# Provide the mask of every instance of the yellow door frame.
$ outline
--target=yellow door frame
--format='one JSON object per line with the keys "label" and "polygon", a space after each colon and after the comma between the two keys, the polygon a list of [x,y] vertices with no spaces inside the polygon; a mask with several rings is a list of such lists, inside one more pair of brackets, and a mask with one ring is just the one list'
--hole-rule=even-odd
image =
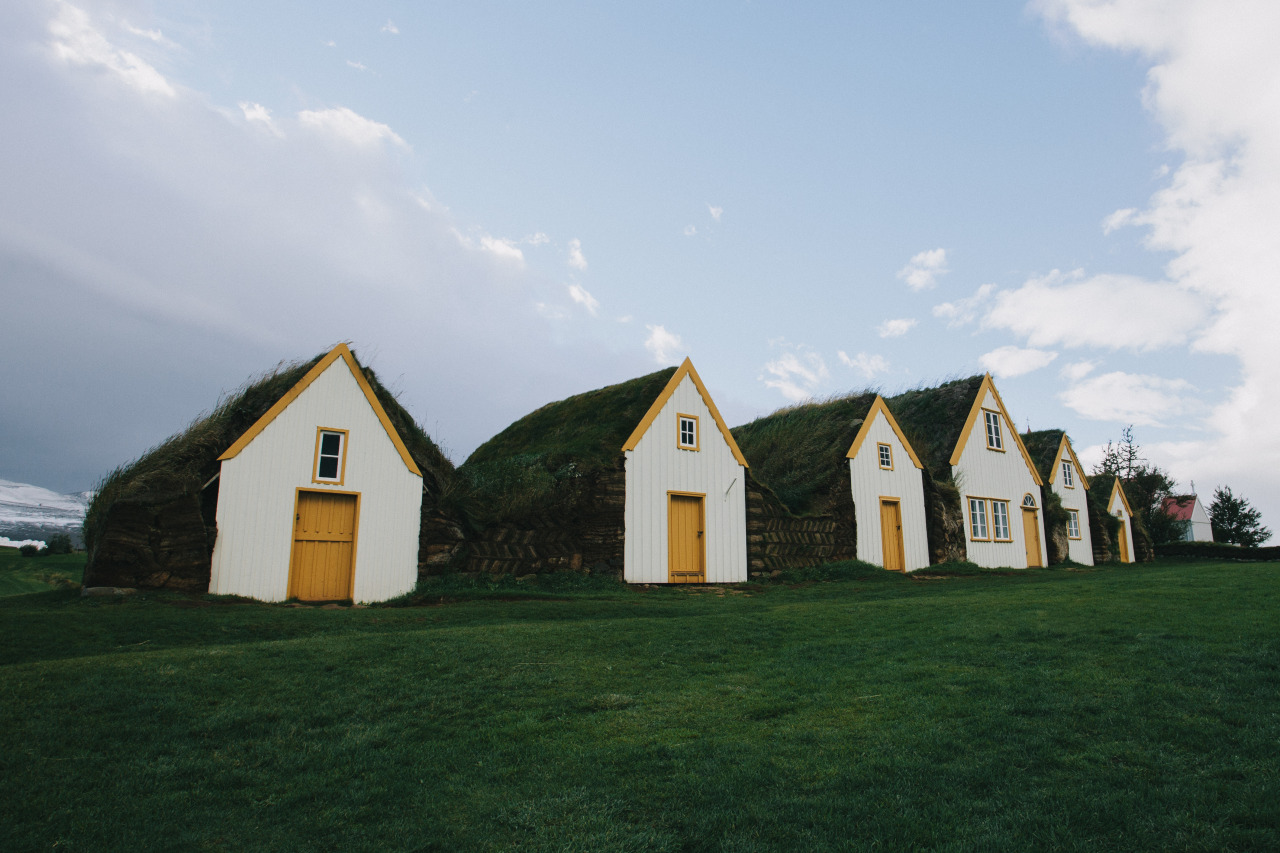
{"label": "yellow door frame", "polygon": [[[675,583],[706,582],[706,494],[684,491],[668,490],[668,553],[667,557],[668,571],[667,583]],[[673,580],[672,575],[673,534],[672,517],[673,497],[695,498],[698,502],[698,539],[700,546],[697,550],[699,563],[699,581]]]}
{"label": "yellow door frame", "polygon": [[886,530],[885,521],[885,505],[893,506],[896,523],[893,535],[898,566],[895,570],[905,572],[905,545],[902,520],[901,499],[896,497],[880,496],[880,502],[882,545],[882,565],[887,570],[891,570],[889,565],[888,544],[885,539]]}
{"label": "yellow door frame", "polygon": [[295,518],[291,528],[291,543],[288,584],[288,598],[295,598],[297,578],[296,574],[297,544],[297,523],[300,518],[300,503],[303,493],[350,496],[355,498],[355,504],[351,544],[351,562],[346,599],[353,599],[360,516],[361,492],[331,489],[321,489],[298,487],[295,492],[294,512]]}

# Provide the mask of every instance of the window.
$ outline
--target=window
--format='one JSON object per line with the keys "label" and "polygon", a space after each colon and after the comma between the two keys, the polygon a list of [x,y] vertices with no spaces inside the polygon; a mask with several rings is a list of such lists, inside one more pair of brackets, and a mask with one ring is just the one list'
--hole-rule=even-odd
{"label": "window", "polygon": [[1078,510],[1068,509],[1067,530],[1068,539],[1081,539],[1079,516]]}
{"label": "window", "polygon": [[347,431],[318,428],[313,477],[313,482],[322,483],[342,484],[345,473],[345,456]]}
{"label": "window", "polygon": [[977,498],[969,498],[969,505],[971,532],[971,540],[989,540],[987,521],[986,500]]}
{"label": "window", "polygon": [[1062,463],[1063,484],[1065,488],[1074,488],[1074,484],[1073,467],[1070,461],[1063,460]]}
{"label": "window", "polygon": [[1022,507],[1033,509],[1036,508],[1036,504],[1035,499],[1031,493],[1026,493],[1022,501]]}
{"label": "window", "polygon": [[991,501],[993,537],[996,541],[1012,541],[1009,523],[1009,510],[1007,501],[996,501]]}
{"label": "window", "polygon": [[892,451],[890,444],[878,443],[879,465],[881,469],[893,470]]}
{"label": "window", "polygon": [[698,418],[692,415],[678,414],[678,448],[698,451]]}
{"label": "window", "polygon": [[1003,451],[1003,446],[999,414],[996,412],[984,410],[984,417],[985,421],[987,445],[989,449]]}

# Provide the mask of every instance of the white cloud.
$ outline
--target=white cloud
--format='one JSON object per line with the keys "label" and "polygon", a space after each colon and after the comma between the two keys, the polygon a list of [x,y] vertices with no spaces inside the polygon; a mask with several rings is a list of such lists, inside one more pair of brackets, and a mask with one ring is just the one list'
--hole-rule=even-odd
{"label": "white cloud", "polygon": [[790,350],[764,365],[764,374],[758,377],[768,387],[780,391],[787,400],[798,401],[812,397],[829,375],[825,362],[818,353],[803,345],[791,346],[779,340],[775,345],[788,346]]}
{"label": "white cloud", "polygon": [[687,237],[691,237],[697,235],[697,228],[692,224],[688,224],[683,230],[683,235]]}
{"label": "white cloud", "polygon": [[1059,376],[1072,383],[1078,382],[1099,366],[1100,362],[1092,360],[1083,360],[1064,365],[1059,372]]}
{"label": "white cloud", "polygon": [[917,291],[934,287],[936,283],[937,278],[949,271],[946,265],[946,250],[941,248],[923,251],[913,256],[905,267],[897,273],[897,277],[905,282],[911,290]]}
{"label": "white cloud", "polygon": [[955,328],[973,322],[986,308],[996,290],[996,284],[989,283],[979,287],[972,296],[952,302],[944,303],[935,306],[932,310],[933,316],[946,320],[949,328]]}
{"label": "white cloud", "polygon": [[550,238],[544,232],[537,232],[524,238],[521,242],[528,245],[535,246],[543,245],[550,242]]}
{"label": "white cloud", "polygon": [[1109,234],[1118,229],[1132,224],[1137,212],[1136,208],[1124,208],[1116,211],[1104,218],[1103,223],[1103,229],[1105,234]]}
{"label": "white cloud", "polygon": [[1085,418],[1145,426],[1162,426],[1168,418],[1190,411],[1196,403],[1186,394],[1195,389],[1183,379],[1166,379],[1156,376],[1111,372],[1087,379],[1073,385],[1059,395],[1063,403]]}
{"label": "white cloud", "polygon": [[723,211],[723,207],[708,204],[707,206],[713,221],[720,222]]}
{"label": "white cloud", "polygon": [[344,142],[363,148],[373,148],[384,142],[388,142],[403,148],[408,148],[407,143],[391,129],[388,125],[368,119],[345,107],[339,107],[322,110],[298,112],[298,120],[302,126],[323,132]]}
{"label": "white cloud", "polygon": [[366,71],[367,67],[362,63],[358,61],[346,60],[346,64],[350,67],[359,71]]}
{"label": "white cloud", "polygon": [[568,292],[571,298],[574,302],[583,306],[593,316],[597,314],[599,307],[599,302],[592,295],[579,285],[575,283],[567,285]]}
{"label": "white cloud", "polygon": [[845,366],[858,370],[867,379],[872,379],[877,375],[888,371],[890,366],[888,361],[880,355],[870,355],[864,352],[859,352],[855,357],[851,358],[843,351],[838,351],[837,356]]}
{"label": "white cloud", "polygon": [[54,56],[69,64],[100,67],[111,71],[129,86],[144,94],[157,94],[172,98],[176,96],[176,90],[155,68],[133,53],[116,47],[94,27],[87,13],[81,9],[64,2],[58,2],[57,13],[48,26]]}
{"label": "white cloud", "polygon": [[389,19],[381,28],[381,32],[393,35],[398,35],[400,32],[394,22]]}
{"label": "white cloud", "polygon": [[131,34],[151,41],[168,49],[175,49],[179,46],[163,35],[162,31],[158,29],[143,29],[135,27],[126,22],[122,22],[121,25],[123,29]]}
{"label": "white cloud", "polygon": [[524,264],[524,256],[522,251],[509,239],[496,238],[489,235],[482,235],[480,239],[480,247],[489,252],[497,258],[520,265]]}
{"label": "white cloud", "polygon": [[1065,275],[1056,270],[1043,277],[1031,279],[1016,289],[999,291],[981,320],[984,328],[1003,328],[1025,338],[1033,346],[1086,346],[1116,349],[1148,350],[1185,343],[1191,332],[1203,324],[1207,306],[1203,299],[1184,288],[1169,283],[1153,282],[1129,275],[1105,274],[1087,276],[1079,270]]}
{"label": "white cloud", "polygon": [[877,332],[881,338],[899,337],[905,334],[917,324],[917,320],[913,318],[901,318],[883,321],[877,328]]}
{"label": "white cloud", "polygon": [[568,264],[571,267],[579,270],[583,270],[587,269],[588,264],[581,250],[581,243],[579,239],[575,238],[569,241]]}
{"label": "white cloud", "polygon": [[979,362],[986,370],[998,378],[1019,376],[1046,366],[1057,358],[1057,353],[1035,349],[1024,349],[1013,346],[1004,346],[980,356]]}
{"label": "white cloud", "polygon": [[238,105],[247,122],[260,124],[279,137],[284,136],[273,120],[269,110],[261,104],[241,101]]}
{"label": "white cloud", "polygon": [[679,335],[669,332],[661,325],[646,325],[650,333],[644,344],[657,363],[665,366],[673,363],[684,348],[684,344]]}
{"label": "white cloud", "polygon": [[328,40],[321,43],[327,47],[333,48],[337,46],[336,41],[332,40]]}

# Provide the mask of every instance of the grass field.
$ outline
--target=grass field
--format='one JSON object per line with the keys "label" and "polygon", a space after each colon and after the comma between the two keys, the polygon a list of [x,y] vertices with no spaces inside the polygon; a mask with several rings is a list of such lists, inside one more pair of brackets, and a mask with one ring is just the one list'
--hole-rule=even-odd
{"label": "grass field", "polygon": [[[799,576],[742,588],[626,588],[562,579],[549,588],[446,582],[425,590],[418,606],[324,610],[147,594],[115,602],[51,588],[0,598],[0,850],[19,850],[999,850],[1274,850],[1280,847],[1280,564],[1163,563],[1134,567],[921,579],[850,567],[826,572],[840,579],[809,583]],[[0,562],[0,575],[31,570]]]}

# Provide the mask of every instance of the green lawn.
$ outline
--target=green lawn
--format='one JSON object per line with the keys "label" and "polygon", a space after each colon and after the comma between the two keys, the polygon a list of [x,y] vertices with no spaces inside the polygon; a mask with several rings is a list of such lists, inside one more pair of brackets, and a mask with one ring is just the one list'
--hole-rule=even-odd
{"label": "green lawn", "polygon": [[0,547],[0,596],[9,596],[49,590],[52,585],[71,582],[80,583],[85,561],[85,554],[52,555],[37,557],[23,557],[16,548]]}
{"label": "green lawn", "polygon": [[0,850],[898,850],[1274,850],[1280,847],[1280,564],[1166,563],[1091,571],[1047,570],[923,580],[853,568],[832,582],[775,582],[738,589],[632,588],[562,581],[550,589],[509,582],[492,589],[453,582],[423,592],[424,606],[329,610],[150,595],[114,602],[56,589],[0,598]]}

